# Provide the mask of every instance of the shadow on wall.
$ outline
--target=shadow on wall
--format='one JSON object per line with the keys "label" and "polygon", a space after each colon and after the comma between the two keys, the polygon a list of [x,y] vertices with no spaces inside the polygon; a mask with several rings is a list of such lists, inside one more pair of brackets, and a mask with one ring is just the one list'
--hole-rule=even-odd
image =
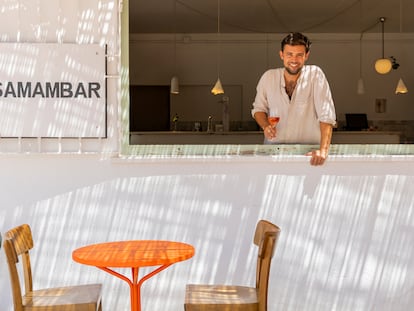
{"label": "shadow on wall", "polygon": [[[243,173],[221,174],[167,175],[118,178],[66,192],[28,206],[21,206],[0,212],[0,216],[13,222],[30,222],[36,243],[32,258],[37,288],[65,283],[70,284],[104,282],[104,308],[108,310],[129,310],[129,290],[123,282],[95,268],[74,263],[71,259],[72,250],[82,245],[97,242],[132,239],[165,239],[182,241],[195,245],[196,253],[191,260],[174,265],[144,284],[142,295],[143,309],[162,310],[182,310],[185,283],[217,283],[254,284],[256,255],[251,240],[257,220],[263,218],[278,224],[282,230],[271,271],[269,309],[296,310],[391,310],[405,310],[414,303],[412,292],[414,279],[409,277],[414,267],[414,206],[412,197],[400,194],[410,193],[414,177],[394,176],[340,176],[322,175],[308,180],[304,173],[290,176],[271,172],[265,176],[253,176],[247,171]],[[2,305],[6,300],[6,310],[11,309],[11,297],[5,264],[0,267],[1,277],[0,289]]]}

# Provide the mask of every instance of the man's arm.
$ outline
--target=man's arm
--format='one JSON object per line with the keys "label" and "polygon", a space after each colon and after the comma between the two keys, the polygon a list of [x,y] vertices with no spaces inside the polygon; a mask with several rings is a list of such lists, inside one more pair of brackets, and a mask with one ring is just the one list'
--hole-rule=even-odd
{"label": "man's arm", "polygon": [[320,146],[320,150],[326,153],[326,155],[328,155],[331,142],[332,134],[332,130],[333,126],[331,124],[327,123],[320,122],[320,129],[321,135]]}
{"label": "man's arm", "polygon": [[254,117],[257,123],[263,131],[268,125],[270,125],[267,118],[267,114],[265,112],[259,111],[254,114]]}
{"label": "man's arm", "polygon": [[324,164],[325,160],[327,159],[331,142],[332,134],[332,130],[333,126],[332,125],[328,123],[320,122],[320,131],[321,133],[320,146],[319,150],[315,150],[307,154],[311,156],[311,160],[310,161],[311,165],[320,165]]}

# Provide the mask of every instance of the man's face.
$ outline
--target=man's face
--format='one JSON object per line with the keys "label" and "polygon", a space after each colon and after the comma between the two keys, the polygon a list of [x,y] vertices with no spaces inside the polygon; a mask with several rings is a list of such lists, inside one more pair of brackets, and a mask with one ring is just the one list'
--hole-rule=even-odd
{"label": "man's face", "polygon": [[300,72],[308,58],[310,52],[306,53],[305,46],[301,45],[294,45],[296,46],[289,45],[285,45],[283,51],[280,51],[280,57],[283,62],[285,68],[288,73],[292,75],[296,75]]}

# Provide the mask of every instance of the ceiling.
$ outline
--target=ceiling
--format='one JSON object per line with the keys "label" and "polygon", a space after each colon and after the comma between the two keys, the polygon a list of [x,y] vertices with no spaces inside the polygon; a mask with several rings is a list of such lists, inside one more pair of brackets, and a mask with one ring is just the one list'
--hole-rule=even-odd
{"label": "ceiling", "polygon": [[298,31],[306,33],[346,33],[381,32],[381,26],[378,25],[380,16],[387,18],[384,27],[386,33],[414,33],[414,1],[410,0],[301,0],[295,1],[287,0],[134,0],[129,0],[130,28],[130,33],[212,33],[217,32],[218,1],[220,4],[220,33],[284,33],[292,31]]}

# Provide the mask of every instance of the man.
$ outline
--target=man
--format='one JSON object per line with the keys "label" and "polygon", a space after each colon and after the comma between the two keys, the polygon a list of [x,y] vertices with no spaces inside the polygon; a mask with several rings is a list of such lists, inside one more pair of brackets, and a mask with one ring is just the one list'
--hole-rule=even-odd
{"label": "man", "polygon": [[[311,43],[306,36],[300,33],[291,33],[282,40],[279,54],[285,68],[270,69],[263,74],[257,86],[257,94],[253,104],[252,115],[258,124],[263,129],[266,144],[276,143],[305,144],[319,144],[319,149],[308,153],[311,157],[310,164],[315,165],[322,165],[327,158],[331,141],[332,129],[336,122],[336,117],[334,105],[329,85],[324,73],[317,65],[304,65],[309,56]],[[268,116],[280,117],[276,127],[269,124]]]}

